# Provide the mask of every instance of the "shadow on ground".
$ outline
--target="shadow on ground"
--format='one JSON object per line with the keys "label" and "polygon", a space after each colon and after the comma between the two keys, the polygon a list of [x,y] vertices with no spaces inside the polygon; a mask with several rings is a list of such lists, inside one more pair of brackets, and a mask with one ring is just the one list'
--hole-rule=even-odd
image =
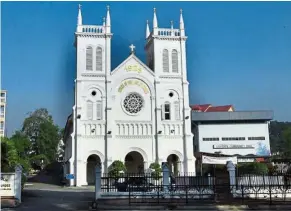
{"label": "shadow on ground", "polygon": [[56,162],[55,162],[48,165],[36,175],[32,176],[29,177],[27,182],[50,184],[55,185],[59,185],[59,186],[63,185],[62,180],[63,182],[63,176],[62,163]]}
{"label": "shadow on ground", "polygon": [[58,188],[54,190],[40,190],[34,189],[24,190],[22,196],[22,202],[20,206],[16,208],[8,210],[29,211],[50,211],[48,210],[57,211],[63,211],[72,210],[76,211],[81,210],[89,210],[89,204],[93,201],[94,197],[94,192],[86,190],[82,191],[83,190],[71,190]]}

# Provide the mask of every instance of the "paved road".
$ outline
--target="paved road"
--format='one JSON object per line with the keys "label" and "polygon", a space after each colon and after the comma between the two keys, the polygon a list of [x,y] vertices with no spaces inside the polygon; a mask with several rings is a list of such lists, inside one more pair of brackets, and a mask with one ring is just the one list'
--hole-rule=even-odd
{"label": "paved road", "polygon": [[22,199],[22,204],[18,208],[10,209],[2,209],[9,211],[67,211],[71,210],[78,211],[88,210],[89,206],[89,202],[92,202],[94,195],[94,189],[90,187],[88,188],[64,188],[57,186],[42,184],[34,184],[30,186],[26,186],[23,192]]}

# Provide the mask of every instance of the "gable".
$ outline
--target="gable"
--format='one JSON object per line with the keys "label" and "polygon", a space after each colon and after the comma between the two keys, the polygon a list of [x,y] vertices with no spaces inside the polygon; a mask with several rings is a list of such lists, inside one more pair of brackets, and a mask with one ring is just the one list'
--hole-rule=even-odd
{"label": "gable", "polygon": [[111,73],[112,76],[118,75],[123,74],[121,75],[128,74],[140,74],[144,76],[144,77],[153,76],[154,76],[154,74],[152,70],[145,64],[133,54],[130,55],[130,56],[114,69]]}

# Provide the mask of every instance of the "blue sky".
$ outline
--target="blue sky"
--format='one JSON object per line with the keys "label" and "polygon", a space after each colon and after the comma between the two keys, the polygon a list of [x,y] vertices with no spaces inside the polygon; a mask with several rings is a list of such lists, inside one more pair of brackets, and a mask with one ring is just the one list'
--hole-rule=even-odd
{"label": "blue sky", "polygon": [[[82,2],[83,24],[101,24],[106,12],[106,5],[110,4],[113,37],[112,44],[112,66],[115,67],[127,57],[129,52],[128,46],[132,43],[136,46],[137,55],[144,61],[145,57],[144,50],[145,23],[148,18],[152,27],[153,7],[157,8],[158,23],[160,27],[170,27],[170,21],[174,20],[174,27],[178,27],[179,19],[179,9],[183,8],[186,33],[188,37],[187,45],[188,67],[188,79],[190,83],[190,103],[210,103],[216,105],[233,104],[237,110],[273,109],[275,113],[275,119],[283,121],[291,121],[291,23],[291,2]],[[73,89],[75,74],[75,63],[74,32],[76,28],[78,2],[2,2],[1,66],[2,88],[8,90],[7,125],[8,135],[12,134],[14,130],[19,129],[28,112],[41,107],[47,108],[58,125],[65,127],[66,117],[70,114],[73,103]]]}

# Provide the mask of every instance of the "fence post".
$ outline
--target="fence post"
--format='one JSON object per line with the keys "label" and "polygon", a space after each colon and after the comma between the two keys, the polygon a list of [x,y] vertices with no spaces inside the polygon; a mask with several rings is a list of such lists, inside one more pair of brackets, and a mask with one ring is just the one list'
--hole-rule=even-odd
{"label": "fence post", "polygon": [[231,187],[235,187],[236,183],[236,178],[235,174],[236,176],[235,170],[235,166],[232,161],[228,161],[226,165],[227,169],[227,170],[229,173],[230,185]]}
{"label": "fence post", "polygon": [[19,165],[18,164],[15,168],[15,188],[14,186],[15,190],[15,198],[17,198],[21,204],[21,200],[22,184],[22,167]]}
{"label": "fence post", "polygon": [[170,176],[170,172],[167,164],[165,163],[162,164],[163,180],[163,189],[164,191],[168,191],[169,183]]}
{"label": "fence post", "polygon": [[95,168],[95,202],[99,197],[100,199],[101,187],[101,176],[102,168],[101,164],[97,164]]}

